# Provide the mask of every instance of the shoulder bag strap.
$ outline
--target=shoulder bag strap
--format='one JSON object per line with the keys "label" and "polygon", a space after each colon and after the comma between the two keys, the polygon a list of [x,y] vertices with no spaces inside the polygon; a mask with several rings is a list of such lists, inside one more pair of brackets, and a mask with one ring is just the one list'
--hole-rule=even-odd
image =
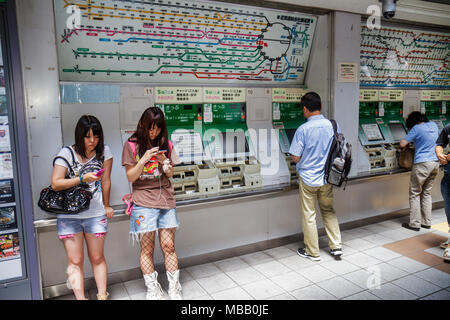
{"label": "shoulder bag strap", "polygon": [[75,160],[75,156],[72,150],[73,149],[68,146],[65,146],[65,148],[69,149],[70,152],[72,157],[72,165],[75,166],[76,166]]}
{"label": "shoulder bag strap", "polygon": [[168,154],[168,158],[171,158],[171,154],[173,149],[173,145],[172,141],[169,140],[168,143],[168,149],[169,147]]}
{"label": "shoulder bag strap", "polygon": [[335,120],[333,119],[329,119],[329,120],[332,124],[335,136],[336,134],[337,136],[337,125]]}
{"label": "shoulder bag strap", "polygon": [[136,157],[136,143],[134,142],[128,141],[128,142],[130,146],[134,156]]}
{"label": "shoulder bag strap", "polygon": [[70,176],[75,176],[74,172],[71,165],[70,164],[67,159],[61,156],[58,156],[53,159],[53,166],[55,165],[55,161],[58,159],[63,159],[61,160],[65,161],[68,166],[68,169],[70,173]]}

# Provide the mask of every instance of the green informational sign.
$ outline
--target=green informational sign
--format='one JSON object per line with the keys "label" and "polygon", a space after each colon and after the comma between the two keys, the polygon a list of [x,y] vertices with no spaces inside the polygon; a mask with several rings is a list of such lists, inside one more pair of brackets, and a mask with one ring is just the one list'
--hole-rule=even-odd
{"label": "green informational sign", "polygon": [[245,103],[216,103],[214,104],[204,104],[203,115],[204,127],[207,129],[212,127],[217,128],[222,131],[226,131],[228,129],[246,128],[246,108]]}
{"label": "green informational sign", "polygon": [[225,159],[246,158],[254,154],[246,123],[246,107],[245,103],[213,103],[213,104],[203,104],[203,139],[205,148],[209,148],[212,159]]}
{"label": "green informational sign", "polygon": [[365,119],[369,119],[374,120],[378,115],[378,102],[360,102],[359,107],[359,118],[360,120]]}
{"label": "green informational sign", "polygon": [[156,105],[164,110],[165,117],[167,128],[168,126],[169,135],[174,131],[178,129],[185,129],[190,130],[194,128],[195,121],[202,121],[202,104],[168,104],[166,105],[160,104]]}

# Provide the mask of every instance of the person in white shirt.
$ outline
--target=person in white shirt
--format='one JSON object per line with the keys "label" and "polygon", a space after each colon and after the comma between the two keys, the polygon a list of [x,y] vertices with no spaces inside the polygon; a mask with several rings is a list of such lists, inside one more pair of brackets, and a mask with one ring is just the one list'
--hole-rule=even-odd
{"label": "person in white shirt", "polygon": [[[89,115],[83,115],[79,120],[75,129],[75,142],[73,146],[65,147],[59,152],[58,156],[65,158],[72,168],[76,176],[67,179],[68,165],[63,159],[56,159],[52,174],[51,184],[52,190],[59,191],[69,189],[80,184],[92,193],[89,209],[75,214],[57,214],[57,221],[58,236],[62,240],[68,259],[68,267],[67,271],[69,279],[68,283],[72,288],[77,300],[85,300],[83,267],[84,253],[84,240],[86,241],[89,259],[92,265],[98,291],[97,300],[106,300],[109,295],[106,290],[107,284],[107,266],[104,254],[104,243],[108,225],[108,219],[113,216],[114,211],[109,204],[111,184],[112,155],[109,147],[104,145],[104,138],[101,123],[96,117]],[[97,174],[101,169],[105,169],[102,174]]]}

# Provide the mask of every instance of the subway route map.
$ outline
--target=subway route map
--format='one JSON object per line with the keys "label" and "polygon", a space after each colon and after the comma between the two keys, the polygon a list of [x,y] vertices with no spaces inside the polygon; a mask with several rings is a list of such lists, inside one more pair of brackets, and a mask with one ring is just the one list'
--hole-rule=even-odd
{"label": "subway route map", "polygon": [[450,34],[393,27],[369,30],[364,22],[361,29],[360,66],[360,87],[367,87],[371,86],[386,87],[450,88]]}
{"label": "subway route map", "polygon": [[[55,18],[60,80],[65,81],[188,83],[247,83],[280,82],[284,84],[304,84],[317,17],[300,13],[258,8],[210,1],[126,0],[55,0]],[[66,22],[78,11],[81,17],[78,24],[71,25]]]}

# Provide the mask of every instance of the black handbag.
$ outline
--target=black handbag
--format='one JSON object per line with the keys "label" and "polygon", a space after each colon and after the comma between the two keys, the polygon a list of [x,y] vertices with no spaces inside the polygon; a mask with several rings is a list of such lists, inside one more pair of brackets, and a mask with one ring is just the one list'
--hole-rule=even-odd
{"label": "black handbag", "polygon": [[[59,214],[76,214],[88,209],[92,198],[92,193],[84,188],[81,184],[66,190],[56,191],[49,186],[45,188],[41,191],[38,206],[43,210],[50,213]],[[58,158],[63,160],[67,163],[69,168],[65,178],[72,178],[76,176],[69,162],[63,157],[58,156],[53,159],[53,166]],[[71,149],[68,148],[71,152],[73,164],[75,164],[74,155]]]}

